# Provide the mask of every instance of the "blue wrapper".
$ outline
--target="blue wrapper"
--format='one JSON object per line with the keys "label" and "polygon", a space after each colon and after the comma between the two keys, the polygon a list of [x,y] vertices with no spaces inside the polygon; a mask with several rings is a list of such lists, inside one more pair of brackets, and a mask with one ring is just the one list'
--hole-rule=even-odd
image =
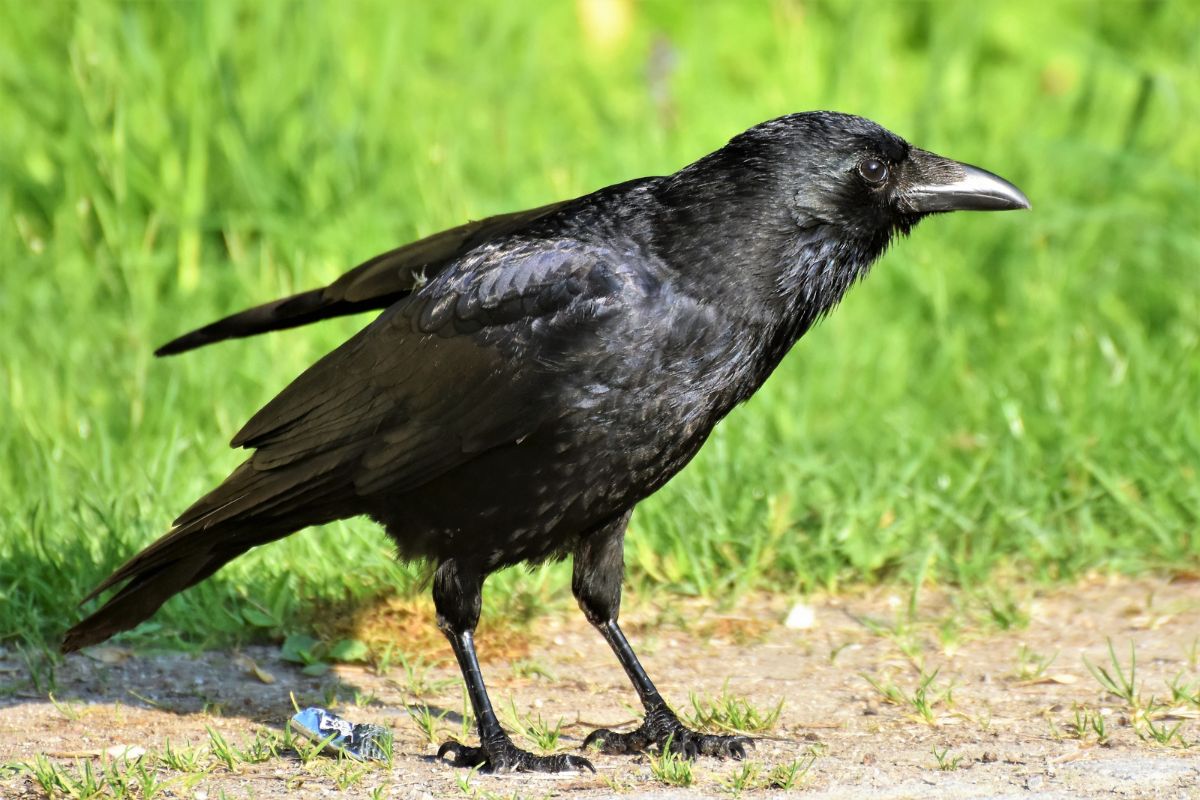
{"label": "blue wrapper", "polygon": [[371,724],[355,724],[319,707],[309,707],[295,714],[289,721],[289,727],[295,732],[310,740],[318,742],[328,740],[325,748],[326,752],[337,752],[359,761],[386,761],[392,735],[389,729],[383,726]]}

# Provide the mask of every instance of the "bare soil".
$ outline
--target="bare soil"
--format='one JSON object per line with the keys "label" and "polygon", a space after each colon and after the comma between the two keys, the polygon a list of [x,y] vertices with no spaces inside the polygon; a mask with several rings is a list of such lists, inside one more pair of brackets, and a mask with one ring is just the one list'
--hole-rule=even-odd
{"label": "bare soil", "polygon": [[[729,610],[690,602],[667,608],[630,601],[622,617],[648,672],[677,711],[691,712],[690,694],[712,699],[728,691],[765,711],[783,700],[780,722],[759,738],[747,761],[760,765],[758,785],[745,796],[800,794],[813,798],[1200,797],[1200,584],[1193,580],[1097,580],[1051,591],[1018,590],[1016,603],[985,604],[956,595],[922,594],[914,623],[907,598],[881,591],[807,600],[811,621],[802,610],[785,624],[794,602],[782,597],[748,597]],[[28,685],[0,699],[0,765],[29,761],[39,754],[73,768],[115,746],[143,746],[150,762],[166,743],[206,745],[211,727],[233,743],[247,743],[262,727],[279,731],[297,703],[330,704],[347,719],[389,725],[396,736],[393,766],[334,772],[325,757],[305,762],[291,755],[180,778],[161,796],[218,798],[338,795],[340,774],[346,796],[421,797],[730,797],[738,762],[697,760],[690,787],[668,786],[652,774],[650,757],[591,756],[598,774],[554,776],[473,776],[434,759],[436,748],[415,721],[415,708],[425,704],[444,716],[438,740],[459,731],[464,700],[455,669],[443,660],[412,673],[394,664],[380,675],[374,667],[341,666],[315,679],[279,659],[278,648],[254,647],[239,653],[133,654],[112,647],[70,657],[57,671],[54,700]],[[608,649],[577,613],[556,613],[533,621],[528,632],[494,629],[493,638],[520,637],[529,648],[521,662],[487,661],[484,672],[503,717],[563,721],[560,748],[576,748],[592,727],[634,724],[633,692]],[[1134,645],[1139,700],[1132,704],[1105,691],[1084,661],[1114,673],[1108,640],[1126,671]],[[40,796],[30,774],[0,769],[0,797]],[[797,759],[812,765],[787,790],[765,788],[762,776]],[[0,653],[0,684],[24,681],[26,666],[12,653]],[[932,706],[926,714],[912,701],[923,679],[931,676],[925,694]],[[1165,745],[1153,735],[1179,725]],[[1168,687],[1190,687],[1190,701]],[[497,649],[511,654],[512,642],[502,641]]]}

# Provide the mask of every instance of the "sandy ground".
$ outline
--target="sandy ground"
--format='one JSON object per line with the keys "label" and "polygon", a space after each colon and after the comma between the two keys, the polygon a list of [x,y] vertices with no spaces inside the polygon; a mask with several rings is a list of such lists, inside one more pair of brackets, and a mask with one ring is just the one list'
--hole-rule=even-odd
{"label": "sandy ground", "polygon": [[[710,699],[728,691],[765,710],[783,700],[782,716],[749,756],[760,777],[744,796],[799,794],[813,798],[1061,798],[1096,797],[1200,799],[1200,582],[1100,581],[1041,594],[1028,591],[1016,602],[1021,625],[1000,631],[987,610],[954,597],[922,596],[916,624],[899,625],[909,601],[881,591],[862,596],[816,599],[785,625],[794,603],[779,597],[748,598],[726,611],[691,603],[668,609],[629,603],[622,619],[650,674],[677,710],[691,710],[690,693]],[[668,786],[652,774],[650,758],[593,756],[597,775],[493,776],[470,774],[438,762],[411,709],[423,704],[445,714],[438,739],[459,730],[463,700],[455,670],[443,661],[411,672],[393,664],[382,676],[370,667],[342,666],[316,679],[281,661],[275,647],[199,656],[130,654],[117,648],[71,656],[56,674],[55,704],[28,684],[24,665],[11,653],[0,653],[0,685],[23,686],[0,697],[0,766],[44,755],[71,768],[113,746],[144,746],[149,764],[166,743],[204,745],[212,727],[233,743],[246,743],[262,728],[278,731],[292,710],[292,693],[300,703],[332,703],[347,718],[389,725],[397,737],[393,766],[334,770],[326,757],[303,763],[293,755],[173,779],[162,797],[374,796],[379,797],[730,797],[738,763],[705,758],[695,763],[690,787]],[[529,651],[517,664],[488,658],[488,640],[479,641],[494,702],[508,715],[563,723],[560,748],[575,748],[592,727],[630,724],[637,717],[632,690],[603,642],[576,613],[538,619],[526,635]],[[1104,691],[1083,660],[1113,671],[1108,638],[1127,669],[1131,641],[1137,657],[1138,707]],[[41,796],[29,773],[0,769],[0,797]],[[765,788],[764,775],[796,760],[812,764],[788,790]],[[1137,708],[1153,707],[1152,722],[1159,730],[1180,727],[1167,744],[1154,742]],[[925,695],[934,703],[926,716],[907,700],[936,669]],[[890,702],[866,678],[895,689],[900,703]],[[1190,689],[1192,701],[1171,694],[1171,682]],[[1100,742],[1092,721],[1102,720],[1106,739]]]}

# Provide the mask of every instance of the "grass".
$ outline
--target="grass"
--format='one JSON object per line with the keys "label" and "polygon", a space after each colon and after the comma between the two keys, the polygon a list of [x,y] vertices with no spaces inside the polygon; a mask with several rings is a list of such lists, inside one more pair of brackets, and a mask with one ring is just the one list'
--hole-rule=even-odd
{"label": "grass", "polygon": [[[690,467],[635,514],[626,557],[632,586],[711,596],[761,588],[800,593],[862,581],[934,581],[976,587],[998,570],[1063,581],[1087,572],[1196,569],[1200,512],[1200,234],[1198,45],[1195,3],[871,4],[774,0],[694,6],[678,2],[614,3],[609,25],[579,14],[577,4],[524,1],[458,5],[361,3],[351,15],[321,3],[65,3],[0,5],[0,117],[6,121],[0,172],[0,231],[0,639],[38,650],[77,618],[76,601],[241,460],[223,442],[302,368],[366,322],[358,317],[157,362],[154,345],[233,310],[324,282],[375,253],[465,219],[538,204],[632,177],[675,170],[755,122],[790,111],[826,107],[867,114],[928,148],[992,168],[1017,182],[1033,199],[1033,213],[933,218],[897,246],[831,318],[811,333],[753,401],[730,416]],[[125,641],[135,646],[195,648],[312,633],[307,614],[336,600],[420,590],[420,568],[395,564],[379,530],[359,519],[262,547],[174,600]],[[565,593],[567,566],[496,576],[484,602],[520,593],[539,601]]]}
{"label": "grass", "polygon": [[102,797],[117,800],[152,800],[157,797],[191,796],[193,788],[202,780],[219,773],[241,774],[257,765],[272,761],[282,764],[289,754],[294,754],[300,765],[292,763],[286,765],[298,788],[310,777],[327,780],[333,788],[343,792],[356,787],[369,777],[386,778],[391,764],[389,750],[387,766],[359,762],[345,758],[318,758],[325,743],[296,739],[287,729],[281,734],[266,728],[257,729],[253,740],[242,746],[230,743],[221,733],[208,727],[208,744],[175,746],[168,739],[161,750],[147,752],[131,757],[75,758],[73,763],[39,754],[29,761],[3,766],[27,775],[46,797],[64,797],[85,800]]}
{"label": "grass", "polygon": [[1050,719],[1051,734],[1056,738],[1068,737],[1081,740],[1095,739],[1096,743],[1103,746],[1110,744],[1115,728],[1129,728],[1141,741],[1178,749],[1189,749],[1200,743],[1185,736],[1185,722],[1195,717],[1196,710],[1200,705],[1200,695],[1192,684],[1186,681],[1182,672],[1165,681],[1170,698],[1164,702],[1156,694],[1145,694],[1137,672],[1137,652],[1131,640],[1128,667],[1121,662],[1111,638],[1107,640],[1108,664],[1094,663],[1085,656],[1081,660],[1102,691],[1101,702],[1116,699],[1118,714],[1106,704],[1096,709],[1076,702],[1072,707],[1072,717],[1064,721],[1063,731]]}
{"label": "grass", "polygon": [[732,695],[725,688],[720,695],[712,698],[701,698],[694,694],[690,694],[691,711],[684,714],[684,721],[688,725],[702,732],[751,736],[772,731],[778,723],[785,702],[782,698],[772,706],[760,707],[744,698]]}
{"label": "grass", "polygon": [[518,710],[514,701],[510,699],[509,704],[499,706],[498,715],[504,728],[522,738],[526,747],[532,747],[535,752],[546,754],[553,753],[560,749],[560,739],[564,722],[562,718],[557,719],[553,726],[538,713],[531,712],[523,714]]}
{"label": "grass", "polygon": [[1034,681],[1042,678],[1059,655],[1059,651],[1046,655],[1034,651],[1024,644],[1020,644],[1017,651],[1016,664],[1011,676],[1018,681]]}
{"label": "grass", "polygon": [[963,755],[950,755],[950,748],[946,747],[939,751],[936,746],[931,751],[936,761],[937,767],[940,771],[954,771],[959,768],[963,759]]}
{"label": "grass", "polygon": [[1084,656],[1083,661],[1087,669],[1107,694],[1119,699],[1131,710],[1141,709],[1144,705],[1137,679],[1137,664],[1135,646],[1130,641],[1130,659],[1128,669],[1123,667],[1116,653],[1112,640],[1108,638],[1107,642],[1111,669],[1102,665],[1093,663]]}
{"label": "grass", "polygon": [[907,691],[892,681],[889,675],[875,677],[865,674],[859,674],[880,696],[886,703],[909,709],[911,718],[932,726],[939,725],[940,716],[937,710],[939,706],[953,706],[954,682],[949,682],[944,688],[934,684],[941,668],[928,672],[922,671],[915,686],[911,691]]}
{"label": "grass", "polygon": [[742,764],[725,778],[724,788],[736,798],[749,791],[776,790],[791,790],[803,781],[821,753],[819,749],[809,748],[801,758],[766,769],[758,762],[749,761]]}
{"label": "grass", "polygon": [[[1182,675],[1177,675],[1166,683],[1171,696],[1169,703],[1161,703],[1155,695],[1144,696],[1137,675],[1137,656],[1134,644],[1130,641],[1129,662],[1127,669],[1122,664],[1110,637],[1107,641],[1110,665],[1095,664],[1083,656],[1083,662],[1106,696],[1120,700],[1125,714],[1125,719],[1140,739],[1166,746],[1185,748],[1193,746],[1183,735],[1183,718],[1177,715],[1181,710],[1189,718],[1195,714],[1192,706],[1200,705],[1200,695],[1190,694],[1188,685],[1181,683]],[[1102,743],[1107,739],[1100,715],[1096,714],[1091,717],[1093,731]],[[1076,710],[1076,721],[1072,728],[1073,733],[1086,727],[1079,724],[1081,712],[1085,719],[1092,712]],[[1094,723],[1098,718],[1102,722],[1099,728]]]}
{"label": "grass", "polygon": [[661,783],[669,786],[686,787],[691,785],[695,779],[693,760],[680,752],[673,750],[671,746],[671,739],[669,738],[657,753],[648,753],[647,758],[652,776]]}

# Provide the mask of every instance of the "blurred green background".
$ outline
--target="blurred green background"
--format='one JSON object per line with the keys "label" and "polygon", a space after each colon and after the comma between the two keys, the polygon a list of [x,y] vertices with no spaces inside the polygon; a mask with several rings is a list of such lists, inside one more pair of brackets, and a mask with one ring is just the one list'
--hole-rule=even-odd
{"label": "blurred green background", "polygon": [[[654,2],[509,0],[486,3],[380,2],[0,3],[0,641],[48,642],[77,617],[76,600],[242,459],[224,445],[242,422],[304,367],[368,321],[361,316],[155,361],[154,345],[239,308],[324,283],[373,254],[464,220],[544,203],[636,176],[673,172],[757,121],[821,107],[867,115],[921,146],[998,171],[1028,192],[1032,213],[932,218],[894,248],[830,319],[806,337],[763,390],[721,426],[696,462],[635,515],[627,551],[631,587],[728,598],[750,588],[803,592],[877,581],[1002,587],[1011,575],[1066,581],[1093,571],[1195,571],[1200,564],[1200,36],[1200,6],[1193,2]],[[304,630],[311,604],[415,590],[416,568],[394,565],[385,536],[363,520],[303,533],[254,552],[171,603],[130,639],[145,644],[204,646]],[[523,597],[541,602],[566,596],[566,566],[496,576],[484,600],[492,611]]]}

